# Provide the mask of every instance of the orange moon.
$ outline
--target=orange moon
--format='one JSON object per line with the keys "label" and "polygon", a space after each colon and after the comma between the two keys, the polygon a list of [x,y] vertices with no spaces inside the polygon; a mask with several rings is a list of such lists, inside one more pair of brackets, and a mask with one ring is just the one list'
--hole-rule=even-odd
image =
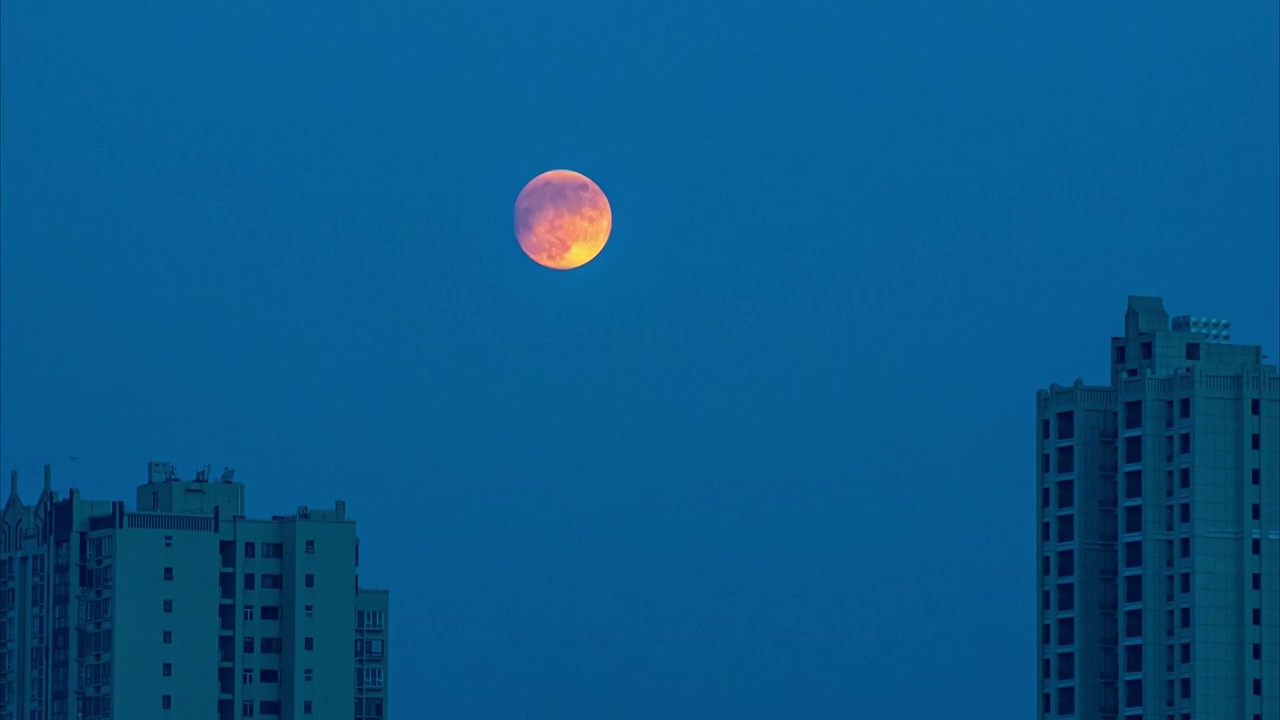
{"label": "orange moon", "polygon": [[522,189],[517,198],[515,209],[515,233],[522,250],[536,263],[557,270],[568,270],[580,267],[595,258],[604,247],[610,234],[612,221],[611,210],[607,199],[597,184],[582,174],[567,170],[552,170],[537,176]]}

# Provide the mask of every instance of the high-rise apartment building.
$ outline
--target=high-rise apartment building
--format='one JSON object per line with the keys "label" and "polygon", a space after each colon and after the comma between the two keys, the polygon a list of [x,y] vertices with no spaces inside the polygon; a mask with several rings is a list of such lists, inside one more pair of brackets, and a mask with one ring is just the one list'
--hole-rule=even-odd
{"label": "high-rise apartment building", "polygon": [[1275,365],[1264,365],[1260,347],[1230,343],[1230,322],[1189,317],[1169,318],[1159,298],[1130,297],[1123,336],[1111,340],[1111,383],[1103,386],[1052,386],[1037,393],[1038,709],[1040,718],[1179,720],[1280,720],[1280,382]]}
{"label": "high-rise apartment building", "polygon": [[229,471],[212,481],[206,468],[190,481],[179,480],[169,463],[151,462],[132,511],[123,502],[85,500],[74,488],[65,500],[52,490],[50,472],[46,465],[43,491],[34,505],[24,505],[18,495],[16,472],[0,523],[0,720],[230,720],[244,718],[279,718],[303,720],[381,720],[387,717],[388,593],[358,587],[358,539],[341,500],[331,509],[298,508],[295,514],[258,520],[244,515],[244,488]]}

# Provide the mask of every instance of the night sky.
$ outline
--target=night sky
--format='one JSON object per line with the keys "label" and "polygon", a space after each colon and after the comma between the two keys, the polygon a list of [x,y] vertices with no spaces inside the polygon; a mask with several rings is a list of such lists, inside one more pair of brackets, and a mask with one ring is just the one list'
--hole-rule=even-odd
{"label": "night sky", "polygon": [[[1128,294],[1164,295],[1169,312],[1231,318],[1235,339],[1279,351],[1280,13],[1275,3],[943,3],[855,8],[853,3],[393,3],[62,3],[9,0],[0,5],[0,463],[21,473],[24,498],[36,499],[41,464],[90,497],[131,499],[150,459],[174,461],[185,479],[206,464],[236,467],[256,516],[347,500],[362,540],[362,582],[392,589],[391,712],[400,718],[830,718],[1022,720],[1035,711],[1034,391],[1053,382],[1106,382],[1108,337],[1120,334]],[[585,268],[561,273],[531,263],[513,238],[513,201],[527,180],[550,168],[573,168],[600,183],[615,213],[609,246]]]}

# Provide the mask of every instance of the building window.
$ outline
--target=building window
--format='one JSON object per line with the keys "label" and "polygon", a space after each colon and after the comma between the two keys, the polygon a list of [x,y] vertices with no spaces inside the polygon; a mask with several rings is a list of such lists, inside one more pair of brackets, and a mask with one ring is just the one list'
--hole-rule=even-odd
{"label": "building window", "polygon": [[172,631],[164,631],[162,636],[164,644],[172,644],[173,636]]}
{"label": "building window", "polygon": [[1058,517],[1058,543],[1064,543],[1072,542],[1074,539],[1074,515],[1067,515]]}
{"label": "building window", "polygon": [[1179,522],[1185,524],[1191,522],[1191,505],[1187,502],[1182,502],[1179,507]]}
{"label": "building window", "polygon": [[1179,538],[1180,556],[1182,558],[1189,558],[1191,554],[1191,538]]}
{"label": "building window", "polygon": [[1261,590],[1261,573],[1252,573],[1252,590]]}
{"label": "building window", "polygon": [[1074,644],[1074,620],[1069,616],[1064,618],[1059,618],[1057,622],[1058,630],[1058,644],[1062,646],[1069,646]]}
{"label": "building window", "polygon": [[283,543],[262,543],[262,557],[267,558],[279,558],[283,557]]}
{"label": "building window", "polygon": [[254,590],[256,587],[256,581],[254,573],[245,573],[243,580],[243,588],[246,590]]}
{"label": "building window", "polygon": [[305,605],[304,610],[304,616],[307,618],[313,618],[313,605]]}
{"label": "building window", "polygon": [[1041,435],[1042,439],[1046,440],[1050,439],[1050,421],[1047,419],[1043,419],[1041,427],[1042,427],[1042,431]]}
{"label": "building window", "polygon": [[304,640],[304,650],[309,651],[314,650],[314,637],[306,637]]}
{"label": "building window", "polygon": [[1041,473],[1048,475],[1051,471],[1051,462],[1050,455],[1047,453],[1042,454],[1041,469]]}
{"label": "building window", "polygon": [[1191,624],[1191,612],[1190,608],[1184,608],[1186,607],[1180,609],[1180,628],[1189,628]]}
{"label": "building window", "polygon": [[[1126,348],[1123,346],[1115,346],[1115,362],[1118,364],[1122,364],[1126,362]],[[1047,708],[1045,712],[1048,712]]]}
{"label": "building window", "polygon": [[249,605],[243,606],[242,615],[244,622],[250,622],[254,620],[255,616],[255,606]]}
{"label": "building window", "polygon": [[1260,438],[1260,434],[1254,432],[1251,436],[1251,448],[1254,450],[1261,450],[1260,445],[1261,443]]}
{"label": "building window", "polygon": [[283,644],[282,639],[278,638],[262,638],[260,645],[260,649],[263,654],[282,654]]}
{"label": "building window", "polygon": [[166,581],[170,581],[174,579],[174,572],[173,567],[163,567],[163,579]]}
{"label": "building window", "polygon": [[1259,627],[1262,623],[1262,614],[1260,608],[1252,608],[1252,624]]}
{"label": "building window", "polygon": [[1126,534],[1140,533],[1142,530],[1142,518],[1143,510],[1142,506],[1127,506],[1124,514],[1125,524],[1124,530]]}
{"label": "building window", "polygon": [[1125,578],[1125,602],[1127,603],[1142,602],[1143,579],[1142,575],[1127,575]]}
{"label": "building window", "polygon": [[1188,677],[1180,678],[1180,697],[1185,699],[1191,697],[1191,679]]}
{"label": "building window", "polygon": [[259,671],[259,680],[262,683],[277,684],[280,682],[280,671],[275,669],[263,669]]}
{"label": "building window", "polygon": [[1124,544],[1125,556],[1125,568],[1138,568],[1142,566],[1142,541],[1131,541]]}
{"label": "building window", "polygon": [[314,672],[312,668],[305,668],[304,671],[304,682],[312,682],[313,680]]}
{"label": "building window", "polygon": [[1058,509],[1066,509],[1074,507],[1074,481],[1070,480],[1057,481],[1058,493]]}
{"label": "building window", "polygon": [[245,668],[242,672],[242,685],[252,685],[254,681],[254,670],[249,668]]}
{"label": "building window", "polygon": [[1141,498],[1143,493],[1143,482],[1141,470],[1132,470],[1124,473],[1125,485],[1125,499],[1134,499]]}
{"label": "building window", "polygon": [[1180,573],[1180,591],[1185,594],[1191,592],[1191,576],[1189,572]]}
{"label": "building window", "polygon": [[1125,638],[1137,638],[1142,637],[1143,631],[1143,627],[1142,610],[1137,609],[1133,610],[1129,610],[1125,612]]}
{"label": "building window", "polygon": [[1260,485],[1260,468],[1251,468],[1251,481],[1253,485]]}
{"label": "building window", "polygon": [[1261,643],[1254,643],[1252,647],[1252,658],[1256,660],[1261,660]]}
{"label": "building window", "polygon": [[163,602],[163,613],[173,613],[173,599],[164,599]]}
{"label": "building window", "polygon": [[1190,664],[1191,660],[1191,647],[1190,643],[1182,643],[1180,646],[1180,657],[1179,659],[1181,664]]}
{"label": "building window", "polygon": [[1136,429],[1142,427],[1142,401],[1130,401],[1125,403],[1124,409],[1125,419],[1125,429]]}
{"label": "building window", "polygon": [[170,695],[162,695],[161,699],[161,703],[162,709],[172,709],[172,699]]}
{"label": "building window", "polygon": [[1250,400],[1250,410],[1251,414],[1256,416],[1260,415],[1261,406],[1261,402],[1259,398],[1255,398]]}
{"label": "building window", "polygon": [[[1074,583],[1062,583],[1057,586],[1058,606],[1058,611],[1069,611],[1074,609]],[[380,648],[381,646],[381,641],[377,641]],[[370,645],[375,641],[371,640]]]}
{"label": "building window", "polygon": [[256,546],[254,542],[244,542],[244,558],[256,558]]}
{"label": "building window", "polygon": [[1185,347],[1185,359],[1190,360],[1201,360],[1201,347],[1200,343],[1187,343]]}
{"label": "building window", "polygon": [[1189,433],[1183,433],[1179,435],[1179,454],[1189,454],[1191,451],[1191,438]]}
{"label": "building window", "polygon": [[269,716],[278,716],[281,712],[281,703],[277,701],[261,700],[258,709],[260,715]]}
{"label": "building window", "polygon": [[281,610],[280,606],[263,606],[261,609],[261,618],[264,620],[279,620],[281,617]]}
{"label": "building window", "polygon": [[1052,695],[1047,692],[1042,694],[1042,712],[1045,714],[1050,714],[1052,710],[1052,700],[1051,702]]}
{"label": "building window", "polygon": [[305,553],[310,554],[315,554],[315,541],[310,539],[305,541]]}
{"label": "building window", "polygon": [[253,654],[255,651],[255,639],[252,637],[245,637],[243,640],[243,652],[246,654]]}
{"label": "building window", "polygon": [[247,718],[254,717],[255,703],[251,700],[242,701],[242,717]]}
{"label": "building window", "polygon": [[1043,521],[1042,526],[1041,539],[1043,543],[1050,543],[1052,538],[1051,533],[1051,523],[1048,521]]}
{"label": "building window", "polygon": [[1050,488],[1046,487],[1042,489],[1042,508],[1046,509],[1051,507],[1051,493]]}
{"label": "building window", "polygon": [[172,675],[172,663],[162,663],[162,676],[168,677]]}
{"label": "building window", "polygon": [[1058,689],[1058,709],[1060,714],[1067,715],[1075,713],[1074,694],[1074,687],[1067,686]]}
{"label": "building window", "polygon": [[173,547],[173,542],[174,538],[172,535],[164,535],[164,547],[169,548]]}
{"label": "building window", "polygon": [[1253,520],[1261,520],[1261,506],[1257,503],[1253,503],[1251,510]]}
{"label": "building window", "polygon": [[1042,644],[1047,645],[1052,644],[1051,633],[1051,626],[1048,622],[1042,625]]}
{"label": "building window", "polygon": [[159,493],[154,490],[151,494],[151,511],[159,511]]}
{"label": "building window", "polygon": [[1125,703],[1126,708],[1133,708],[1142,707],[1143,701],[1143,685],[1141,679],[1126,680],[1125,687],[1126,692]]}
{"label": "building window", "polygon": [[1124,462],[1128,464],[1141,463],[1143,454],[1142,449],[1142,436],[1138,435],[1125,438],[1125,453]]}
{"label": "building window", "polygon": [[261,585],[263,589],[278,589],[282,588],[282,575],[278,574],[263,574]]}
{"label": "building window", "polygon": [[1140,643],[1133,645],[1126,645],[1124,648],[1125,672],[1129,673],[1142,672],[1143,654],[1143,647]]}
{"label": "building window", "polygon": [[315,575],[311,573],[307,573],[304,577],[304,583],[305,587],[310,588],[315,588]]}
{"label": "building window", "polygon": [[1191,415],[1191,398],[1181,398],[1179,401],[1179,419],[1189,419]]}
{"label": "building window", "polygon": [[1190,488],[1190,479],[1191,475],[1190,468],[1179,468],[1179,482],[1180,488],[1185,489]]}
{"label": "building window", "polygon": [[308,715],[312,715],[312,701],[306,700],[303,704],[303,714]]}

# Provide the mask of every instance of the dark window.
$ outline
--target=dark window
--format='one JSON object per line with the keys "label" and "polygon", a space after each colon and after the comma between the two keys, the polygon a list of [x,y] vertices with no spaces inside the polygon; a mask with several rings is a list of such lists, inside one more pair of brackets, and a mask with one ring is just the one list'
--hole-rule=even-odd
{"label": "dark window", "polygon": [[304,640],[304,650],[310,651],[314,649],[314,637],[306,637]]}
{"label": "dark window", "polygon": [[1051,507],[1052,502],[1051,495],[1051,489],[1045,486],[1042,490],[1042,507],[1047,509]]}
{"label": "dark window", "polygon": [[255,652],[255,643],[253,637],[245,637],[243,640],[243,653],[247,654],[251,654]]}
{"label": "dark window", "polygon": [[1251,436],[1251,448],[1254,450],[1260,450],[1260,434],[1254,432]]}
{"label": "dark window", "polygon": [[1153,352],[1152,351],[1152,343],[1149,341],[1145,341],[1140,344],[1141,359],[1148,360],[1152,359]]}
{"label": "dark window", "polygon": [[1260,399],[1255,398],[1250,400],[1250,408],[1251,414],[1256,416],[1260,415],[1261,403]]}
{"label": "dark window", "polygon": [[1252,520],[1260,520],[1261,511],[1260,504],[1254,503],[1251,508],[1252,516]]}
{"label": "dark window", "polygon": [[1180,646],[1180,663],[1185,664],[1189,664],[1191,661],[1191,647],[1190,643],[1182,643]]}
{"label": "dark window", "polygon": [[1142,401],[1130,401],[1125,403],[1125,428],[1129,429],[1142,428]]}
{"label": "dark window", "polygon": [[283,642],[281,638],[262,638],[260,645],[261,652],[265,654],[282,654]]}
{"label": "dark window", "polygon": [[281,712],[281,703],[278,701],[260,700],[258,709],[260,715],[273,715],[278,716]]}
{"label": "dark window", "polygon": [[282,588],[282,575],[278,574],[263,574],[261,586],[265,589],[278,589]]}
{"label": "dark window", "polygon": [[1071,680],[1075,678],[1075,672],[1074,653],[1069,652],[1058,654],[1058,680]]}
{"label": "dark window", "polygon": [[1262,683],[1261,679],[1256,678],[1252,680],[1252,694],[1256,696],[1262,696]]}
{"label": "dark window", "polygon": [[1190,481],[1191,475],[1190,468],[1184,468],[1179,468],[1179,483],[1181,488],[1185,489],[1190,487]]}
{"label": "dark window", "polygon": [[1189,503],[1184,502],[1179,505],[1179,523],[1190,523],[1191,519],[1191,508]]}
{"label": "dark window", "polygon": [[1252,650],[1252,658],[1260,660],[1261,658],[1261,643],[1254,643]]}
{"label": "dark window", "polygon": [[172,663],[162,663],[162,675],[167,677],[172,675]]}
{"label": "dark window", "polygon": [[1058,593],[1058,611],[1069,611],[1074,609],[1074,584],[1070,583],[1065,583],[1057,585]]}
{"label": "dark window", "polygon": [[244,558],[254,558],[256,555],[256,547],[254,542],[245,542],[244,547]]}
{"label": "dark window", "polygon": [[1071,550],[1064,550],[1057,553],[1057,573],[1058,577],[1069,577],[1074,575],[1074,552]]}
{"label": "dark window", "polygon": [[1186,433],[1179,434],[1179,454],[1187,454],[1191,452],[1191,439],[1190,434]]}
{"label": "dark window", "polygon": [[1191,624],[1191,612],[1190,608],[1180,608],[1180,628],[1189,628]]}
{"label": "dark window", "polygon": [[1142,497],[1143,479],[1141,470],[1131,470],[1124,473],[1125,483],[1125,499],[1136,499]]}
{"label": "dark window", "polygon": [[304,578],[304,583],[305,587],[312,588],[315,586],[315,574],[307,573]]}
{"label": "dark window", "polygon": [[1052,709],[1051,698],[1051,694],[1046,692],[1042,696],[1042,709],[1043,713],[1047,714],[1051,713]]}
{"label": "dark window", "polygon": [[1190,398],[1183,398],[1179,400],[1179,419],[1189,419],[1191,414],[1191,402]]}
{"label": "dark window", "polygon": [[1064,474],[1074,472],[1074,446],[1057,447],[1057,474]]}
{"label": "dark window", "polygon": [[1126,689],[1125,706],[1129,708],[1141,707],[1143,703],[1143,685],[1141,679],[1126,681]]}
{"label": "dark window", "polygon": [[1180,573],[1180,591],[1185,594],[1191,592],[1191,576],[1189,572]]}
{"label": "dark window", "polygon": [[1042,421],[1041,433],[1042,439],[1048,440],[1050,437],[1050,422],[1047,418]]}
{"label": "dark window", "polygon": [[1191,554],[1191,542],[1190,538],[1179,538],[1180,558],[1189,558]]}
{"label": "dark window", "polygon": [[162,695],[161,701],[162,709],[172,709],[172,699],[170,695]]}
{"label": "dark window", "polygon": [[163,572],[163,580],[170,581],[174,579],[174,571],[172,567],[164,567]]}
{"label": "dark window", "polygon": [[305,540],[305,553],[310,554],[314,554],[315,550],[315,540]]}
{"label": "dark window", "polygon": [[1074,481],[1070,480],[1064,480],[1056,483],[1058,488],[1058,509],[1064,509],[1074,507]]}
{"label": "dark window", "polygon": [[1260,555],[1261,544],[1259,538],[1253,538],[1251,544],[1251,553],[1255,555]]}
{"label": "dark window", "polygon": [[173,638],[172,631],[166,631],[168,630],[162,632],[162,642],[165,644],[172,644]]}
{"label": "dark window", "polygon": [[1143,659],[1143,647],[1140,643],[1135,645],[1127,645],[1124,649],[1125,672],[1141,672]]}
{"label": "dark window", "polygon": [[1143,625],[1142,612],[1139,608],[1134,610],[1129,610],[1125,612],[1125,637],[1130,638],[1142,637],[1143,631]]}
{"label": "dark window", "polygon": [[1142,601],[1142,596],[1143,582],[1142,575],[1129,575],[1124,577],[1125,591],[1125,602],[1129,603]]}
{"label": "dark window", "polygon": [[279,670],[271,669],[260,669],[258,679],[260,683],[280,683],[280,674]]}
{"label": "dark window", "polygon": [[1074,413],[1070,411],[1057,413],[1057,424],[1058,430],[1057,439],[1062,440],[1072,439],[1074,436]]}
{"label": "dark window", "polygon": [[1058,644],[1064,646],[1074,645],[1074,621],[1072,617],[1059,618],[1057,622],[1058,628]]}
{"label": "dark window", "polygon": [[1051,560],[1050,556],[1046,555],[1042,557],[1042,575],[1047,576],[1051,575]]}
{"label": "dark window", "polygon": [[1251,481],[1253,485],[1260,485],[1260,468],[1251,468]]}
{"label": "dark window", "polygon": [[244,589],[249,590],[255,589],[256,585],[255,579],[255,575],[251,573],[245,573],[243,580],[243,585]]}
{"label": "dark window", "polygon": [[1051,524],[1048,520],[1047,521],[1042,522],[1042,526],[1041,540],[1045,543],[1051,542],[1052,537],[1051,532]]}
{"label": "dark window", "polygon": [[1047,645],[1052,644],[1051,633],[1051,625],[1047,623],[1042,626],[1042,644]]}
{"label": "dark window", "polygon": [[306,700],[303,704],[303,714],[307,715],[311,715],[313,711],[313,704],[311,700]]}
{"label": "dark window", "polygon": [[1042,455],[1041,472],[1048,475],[1051,471],[1051,465],[1050,456],[1047,452]]}
{"label": "dark window", "polygon": [[1124,529],[1126,533],[1137,533],[1142,531],[1142,506],[1130,506],[1125,508],[1125,527]]}
{"label": "dark window", "polygon": [[1142,436],[1124,437],[1124,462],[1142,462]]}
{"label": "dark window", "polygon": [[279,620],[281,616],[281,610],[280,606],[263,606],[261,609],[261,618],[264,620]]}
{"label": "dark window", "polygon": [[1252,608],[1252,624],[1260,626],[1262,623],[1262,613],[1260,608]]}
{"label": "dark window", "polygon": [[1252,589],[1257,590],[1261,590],[1261,573],[1252,573]]}
{"label": "dark window", "polygon": [[1126,360],[1126,348],[1123,346],[1116,346],[1115,349],[1115,362],[1118,364],[1123,364]]}
{"label": "dark window", "polygon": [[1136,568],[1142,566],[1142,541],[1131,541],[1124,544],[1125,558],[1125,568]]}
{"label": "dark window", "polygon": [[1067,515],[1058,517],[1058,543],[1072,542],[1074,539],[1074,515]]}
{"label": "dark window", "polygon": [[1199,343],[1187,343],[1185,349],[1185,359],[1190,360],[1201,360],[1201,347]]}
{"label": "dark window", "polygon": [[1184,677],[1179,680],[1180,688],[1180,698],[1190,698],[1191,694],[1191,681],[1189,677]]}
{"label": "dark window", "polygon": [[173,613],[173,599],[164,599],[162,605],[164,613]]}
{"label": "dark window", "polygon": [[1048,590],[1042,590],[1042,609],[1047,611],[1051,609],[1051,592]]}
{"label": "dark window", "polygon": [[1058,713],[1065,715],[1073,714],[1075,712],[1074,693],[1074,687],[1063,687],[1058,689]]}

